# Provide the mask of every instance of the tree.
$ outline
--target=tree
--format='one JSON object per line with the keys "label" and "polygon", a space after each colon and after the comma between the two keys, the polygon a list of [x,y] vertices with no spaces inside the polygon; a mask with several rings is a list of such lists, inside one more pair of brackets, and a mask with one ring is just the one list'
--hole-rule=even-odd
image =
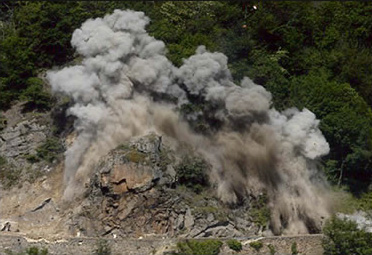
{"label": "tree", "polygon": [[47,92],[43,86],[43,83],[41,79],[34,77],[28,78],[26,83],[27,87],[23,92],[21,95],[21,99],[27,101],[26,108],[30,109],[34,109],[35,108],[45,110],[50,109],[52,100],[51,95]]}
{"label": "tree", "polygon": [[[317,117],[321,119],[320,127],[328,142],[330,143],[331,151],[328,157],[329,160],[337,160],[337,176],[350,185],[355,180],[368,185],[372,176],[371,162],[372,144],[372,112],[366,103],[350,85],[346,83],[339,83],[329,80],[329,74],[325,71],[319,71],[317,72],[311,72],[309,75],[293,78],[291,82],[291,98],[294,105],[300,108],[306,107],[315,113]],[[333,161],[331,165],[335,166]]]}
{"label": "tree", "polygon": [[362,229],[358,229],[357,223],[351,221],[338,218],[334,217],[329,220],[326,223],[323,230],[325,237],[323,241],[324,255],[368,255],[372,254],[372,233],[369,233]]}

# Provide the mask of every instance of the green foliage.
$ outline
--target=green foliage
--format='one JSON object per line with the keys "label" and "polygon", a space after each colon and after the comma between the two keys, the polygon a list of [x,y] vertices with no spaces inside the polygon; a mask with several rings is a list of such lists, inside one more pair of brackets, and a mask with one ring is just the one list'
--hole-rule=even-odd
{"label": "green foliage", "polygon": [[265,227],[270,219],[270,210],[267,205],[268,203],[268,198],[266,194],[265,193],[261,195],[260,195],[254,200],[253,200],[251,204],[250,215],[252,217],[252,221],[259,225],[260,226]]}
{"label": "green foliage", "polygon": [[10,255],[47,255],[48,253],[48,249],[46,248],[42,248],[41,251],[38,247],[34,246],[30,246],[32,247],[27,248],[23,251],[21,252],[17,252],[17,253],[12,251],[12,250],[7,249],[5,250],[5,254]]}
{"label": "green foliage", "polygon": [[209,184],[207,173],[208,166],[206,162],[201,158],[195,157],[185,156],[181,161],[175,168],[176,172],[176,180],[179,185],[184,185],[192,190],[197,193],[200,193],[204,187],[208,186]]}
{"label": "green foliage", "polygon": [[[329,80],[329,74],[323,70],[318,72],[312,72],[308,75],[295,78],[292,80],[291,95],[294,105],[300,108],[306,107],[315,113],[317,117],[322,120],[320,127],[331,147],[331,152],[329,156],[329,160],[333,160],[326,164],[326,169],[331,178],[338,179],[340,176],[344,181],[357,180],[360,182],[367,180],[367,183],[372,176],[372,170],[370,166],[372,158],[372,111],[364,101],[350,85],[342,82],[342,84]],[[335,174],[337,177],[331,177]]]}
{"label": "green foliage", "polygon": [[323,230],[325,237],[323,241],[324,255],[347,255],[351,254],[360,255],[367,255],[372,254],[372,233],[369,233],[363,230],[359,230],[356,223],[348,220],[344,220],[334,217],[329,220],[326,223]]}
{"label": "green foliage", "polygon": [[229,247],[231,249],[238,252],[242,250],[242,245],[240,241],[239,243],[239,241],[235,239],[230,239],[232,240],[228,240],[227,243],[227,244]]}
{"label": "green foliage", "polygon": [[257,252],[263,247],[263,243],[259,241],[254,241],[249,243],[250,247],[254,248]]}
{"label": "green foliage", "polygon": [[26,254],[29,255],[47,255],[48,253],[48,249],[46,248],[44,248],[40,250],[39,249],[38,247],[33,246],[31,247],[26,249]]}
{"label": "green foliage", "polygon": [[177,247],[179,252],[175,254],[182,255],[196,255],[194,254],[203,255],[215,255],[219,254],[220,250],[221,247],[223,243],[221,241],[217,240],[187,240],[184,242],[179,242],[177,243]]}
{"label": "green foliage", "polygon": [[26,84],[27,88],[23,91],[20,97],[21,100],[27,101],[27,103],[26,107],[28,108],[35,109],[33,108],[41,109],[45,110],[50,109],[52,100],[51,96],[48,92],[47,93],[43,87],[43,83],[41,79],[33,77],[27,79]]}
{"label": "green foliage", "polygon": [[27,160],[32,160],[34,161],[38,159],[44,160],[50,163],[54,163],[53,162],[64,149],[62,144],[61,143],[58,138],[52,137],[46,140],[43,144],[36,149],[36,157],[32,156],[33,155],[28,156]]}
{"label": "green foliage", "polygon": [[279,61],[287,57],[288,51],[284,50],[278,50],[271,54],[269,54],[263,50],[252,50],[252,61],[253,63],[248,73],[249,77],[250,77],[258,84],[264,85],[273,95],[273,103],[276,108],[280,110],[288,107],[289,103],[288,101],[289,97],[289,90],[288,71],[280,65]]}
{"label": "green foliage", "polygon": [[112,254],[110,245],[109,244],[107,240],[99,240],[97,243],[96,248],[94,252],[94,255],[110,255]]}
{"label": "green foliage", "polygon": [[356,196],[352,194],[345,191],[345,188],[347,191],[347,187],[335,188],[334,186],[333,199],[335,201],[333,209],[336,212],[338,212],[346,214],[352,214],[357,211],[363,211],[372,216],[372,189],[367,192],[359,194]]}
{"label": "green foliage", "polygon": [[268,246],[270,253],[270,255],[275,255],[276,251],[275,247],[273,246],[275,245],[269,244]]}
{"label": "green foliage", "polygon": [[362,194],[358,200],[358,209],[363,211],[372,213],[372,190],[369,190],[371,191]]}
{"label": "green foliage", "polygon": [[37,155],[31,154],[27,154],[29,155],[25,155],[25,159],[29,162],[31,163],[35,163],[40,161],[40,159]]}
{"label": "green foliage", "polygon": [[297,255],[298,253],[297,243],[295,242],[293,242],[291,246],[291,254],[293,255]]}

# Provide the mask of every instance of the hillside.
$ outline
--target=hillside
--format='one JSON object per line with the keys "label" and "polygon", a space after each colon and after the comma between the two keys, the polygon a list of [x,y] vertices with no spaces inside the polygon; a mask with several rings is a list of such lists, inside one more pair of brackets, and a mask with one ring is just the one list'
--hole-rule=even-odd
{"label": "hillside", "polygon": [[[72,2],[60,3],[38,2],[3,2],[1,6],[1,20],[0,117],[0,221],[2,231],[13,232],[33,238],[55,239],[77,237],[126,238],[244,238],[255,236],[325,234],[324,253],[332,254],[358,249],[359,254],[369,254],[372,248],[370,237],[372,201],[372,124],[370,71],[372,22],[366,14],[372,7],[369,3],[296,3],[160,2]],[[188,254],[196,253],[191,243],[178,243],[178,252]],[[341,248],[337,245],[352,237],[357,244]],[[347,229],[345,236],[332,235],[334,229]]]}

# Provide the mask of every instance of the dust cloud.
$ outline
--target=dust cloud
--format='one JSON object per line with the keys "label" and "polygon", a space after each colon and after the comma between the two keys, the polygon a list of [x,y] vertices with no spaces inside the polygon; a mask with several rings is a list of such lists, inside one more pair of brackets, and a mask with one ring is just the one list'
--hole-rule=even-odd
{"label": "dust cloud", "polygon": [[[82,194],[97,161],[114,148],[133,137],[140,136],[153,131],[192,147],[212,165],[210,175],[211,181],[216,184],[218,196],[225,203],[238,203],[248,196],[264,193],[268,195],[271,214],[271,228],[274,234],[286,233],[291,234],[319,231],[322,218],[328,216],[326,191],[327,185],[317,168],[319,158],[329,152],[329,146],[318,127],[319,121],[310,110],[293,108],[280,112],[271,107],[271,93],[245,76],[239,85],[234,83],[227,65],[229,60],[223,53],[207,51],[204,46],[199,46],[194,55],[184,60],[183,65],[177,69],[167,58],[165,44],[147,34],[145,28],[150,20],[142,12],[115,10],[112,14],[99,18],[86,20],[72,35],[71,44],[83,58],[80,64],[48,72],[47,77],[55,93],[61,93],[70,97],[73,103],[67,113],[77,118],[74,125],[78,137],[65,153],[65,199],[70,200]],[[195,98],[207,105],[204,109],[181,116],[179,109],[183,106],[194,102]],[[193,131],[188,123],[203,118],[210,125],[211,131],[205,134]]]}

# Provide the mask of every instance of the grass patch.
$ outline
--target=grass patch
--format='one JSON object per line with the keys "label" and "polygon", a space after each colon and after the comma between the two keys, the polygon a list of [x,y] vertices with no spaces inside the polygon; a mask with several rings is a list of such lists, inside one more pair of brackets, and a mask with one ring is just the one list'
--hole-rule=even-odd
{"label": "grass patch", "polygon": [[132,150],[128,152],[126,156],[128,159],[130,161],[138,164],[139,163],[146,162],[147,155],[144,153],[140,152],[135,149],[132,149]]}
{"label": "grass patch", "polygon": [[196,255],[194,254],[201,255],[218,255],[220,251],[220,249],[223,243],[221,241],[217,240],[187,240],[184,242],[178,242],[177,244],[178,252],[174,254],[181,255]]}

